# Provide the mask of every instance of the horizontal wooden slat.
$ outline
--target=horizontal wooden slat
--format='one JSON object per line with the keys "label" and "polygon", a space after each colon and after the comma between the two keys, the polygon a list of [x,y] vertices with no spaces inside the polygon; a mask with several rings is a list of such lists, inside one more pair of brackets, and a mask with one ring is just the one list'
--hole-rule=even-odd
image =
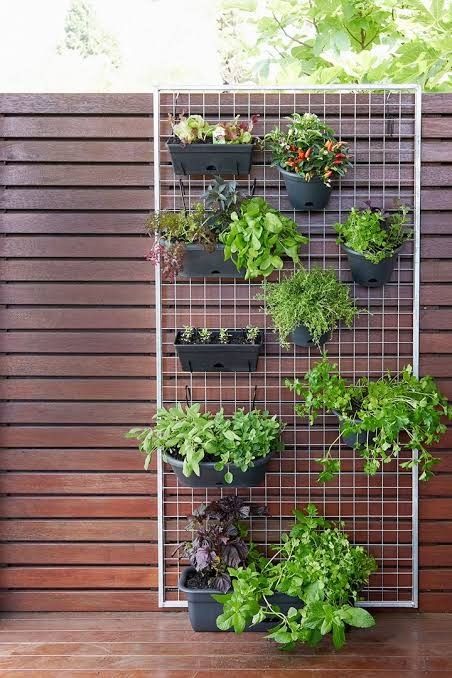
{"label": "horizontal wooden slat", "polygon": [[88,138],[92,137],[121,138],[151,138],[153,133],[152,120],[150,116],[137,117],[115,116],[67,116],[29,116],[10,115],[2,118],[0,122],[0,137],[29,137],[34,138],[45,137],[54,138],[63,137],[67,138],[74,137]]}
{"label": "horizontal wooden slat", "polygon": [[44,188],[40,189],[28,188],[10,188],[0,193],[0,205],[1,209],[75,210],[104,209],[107,204],[111,210],[151,210],[154,206],[154,198],[151,189],[143,188],[139,189],[123,188],[114,189],[102,188],[85,189],[81,188]]}
{"label": "horizontal wooden slat", "polygon": [[[0,231],[11,234],[16,233],[71,234],[93,234],[97,233],[106,235],[121,234],[143,233],[146,216],[141,213],[127,212],[71,212],[59,213],[51,212],[47,213],[25,212],[6,212],[0,214]],[[128,165],[126,173],[123,167],[114,168],[109,165],[104,169],[114,169],[121,173],[125,180],[135,172],[136,167]],[[78,167],[78,171],[89,171],[94,172],[91,165]],[[72,168],[62,167],[58,165],[60,177]],[[53,261],[51,266],[57,266],[58,262]],[[52,168],[44,164],[43,168]],[[30,164],[29,169],[36,167]]]}
{"label": "horizontal wooden slat", "polygon": [[[81,350],[85,353],[107,353],[146,354],[155,352],[155,335],[150,332],[139,332],[131,330],[120,332],[91,332],[87,331],[81,332],[44,331],[30,331],[18,332],[12,331],[0,334],[0,350],[13,353],[73,353]],[[0,392],[3,387],[0,382]]]}
{"label": "horizontal wooden slat", "polygon": [[101,542],[93,543],[76,543],[64,542],[54,543],[48,542],[40,543],[10,542],[0,544],[0,554],[3,562],[13,564],[28,564],[32,563],[45,565],[62,564],[78,564],[82,565],[97,564],[101,565],[114,564],[129,564],[150,565],[157,562],[157,545],[148,543],[105,543]]}
{"label": "horizontal wooden slat", "polygon": [[[156,400],[156,389],[155,380],[150,378],[121,379],[109,378],[81,379],[73,378],[69,379],[51,378],[29,378],[23,377],[18,379],[10,378],[0,381],[0,397],[9,400],[88,400],[92,401],[99,400],[114,400],[131,401]],[[118,347],[113,346],[113,350]]]}
{"label": "horizontal wooden slat", "polygon": [[103,519],[87,520],[68,519],[42,520],[35,519],[31,520],[11,520],[2,521],[1,526],[2,539],[9,541],[64,541],[68,542],[87,541],[118,541],[122,542],[155,541],[157,536],[155,520],[144,519],[138,520],[107,520]]}
{"label": "horizontal wooden slat", "polygon": [[37,422],[41,424],[54,423],[60,424],[75,423],[97,424],[108,423],[120,424],[121,422],[138,421],[146,421],[149,417],[149,403],[135,402],[122,402],[118,403],[108,402],[88,403],[76,402],[50,402],[42,400],[30,402],[13,402],[5,403],[0,414],[0,423],[7,423],[12,424],[21,423],[28,424]]}
{"label": "horizontal wooden slat", "polygon": [[[55,329],[60,330],[70,329],[77,330],[85,329],[90,330],[98,329],[102,330],[109,329],[116,331],[118,327],[126,327],[131,330],[146,330],[155,328],[155,319],[149,309],[109,308],[96,308],[94,312],[92,308],[31,308],[0,310],[0,325],[1,329],[17,330]],[[105,376],[122,376],[123,372],[113,373]],[[83,376],[88,373],[84,371],[72,376]],[[71,361],[68,357],[65,361]]]}
{"label": "horizontal wooden slat", "polygon": [[[91,591],[64,591],[50,589],[45,591],[0,591],[0,606],[3,611],[29,611],[33,612],[46,611],[149,611],[158,609],[157,593],[148,589],[129,591],[125,590]],[[35,657],[32,664],[36,664]]]}
{"label": "horizontal wooden slat", "polygon": [[59,284],[47,283],[43,284],[11,283],[0,287],[0,304],[11,305],[60,305],[139,306],[150,306],[155,304],[154,285],[144,283],[124,284],[118,283],[114,285],[94,283],[76,284],[69,283]]}
{"label": "horizontal wooden slat", "polygon": [[148,164],[138,165],[73,165],[65,164],[64,166],[47,164],[40,165],[32,164],[14,164],[0,166],[0,184],[7,186],[142,186],[149,187],[153,185],[152,169]]}
{"label": "horizontal wooden slat", "polygon": [[85,93],[81,94],[0,94],[0,109],[2,113],[14,115],[23,114],[59,114],[64,115],[86,114],[91,115],[95,114],[134,115],[138,114],[149,115],[152,111],[152,94],[100,94]]}
{"label": "horizontal wooden slat", "polygon": [[146,141],[114,141],[54,140],[50,141],[46,140],[31,141],[27,140],[0,141],[0,160],[4,161],[27,162],[66,162],[70,163],[77,162],[93,163],[106,162],[131,162],[148,163],[152,161],[152,145]]}
{"label": "horizontal wooden slat", "polygon": [[[68,496],[42,497],[31,495],[26,497],[12,496],[1,500],[2,518],[153,518],[156,514],[156,502],[155,498],[146,497],[120,496],[111,497],[107,496],[92,497],[86,496],[80,497]],[[109,487],[103,488],[103,483],[99,482],[100,491],[108,495]],[[124,492],[129,491],[129,484],[126,477],[124,484]],[[75,482],[74,493],[81,489]],[[31,487],[29,491],[38,494],[35,487]],[[60,494],[64,494],[65,489],[63,486]],[[90,488],[88,482],[87,495]]]}
{"label": "horizontal wooden slat", "polygon": [[65,356],[25,355],[17,354],[10,356],[1,356],[0,361],[0,373],[6,376],[68,376],[80,377],[89,376],[112,377],[151,377],[155,368],[155,359],[148,356],[93,356],[75,355]]}
{"label": "horizontal wooden slat", "polygon": [[140,494],[145,495],[150,493],[151,487],[148,474],[144,471],[134,473],[68,473],[64,472],[44,473],[19,473],[11,472],[0,476],[0,484],[1,492],[11,494],[102,494],[106,495],[113,494]]}
{"label": "horizontal wooden slat", "polygon": [[92,256],[83,260],[58,260],[45,258],[41,259],[12,259],[3,261],[0,270],[0,280],[21,281],[141,281],[154,280],[154,266],[143,258],[134,261],[103,259],[92,260]]}
{"label": "horizontal wooden slat", "polygon": [[[130,447],[134,447],[133,443],[124,438],[129,426],[118,427],[114,426],[53,426],[11,426],[3,428],[0,432],[0,446],[9,447],[20,447],[24,446],[33,448],[64,447],[88,448],[105,447],[109,448],[116,447],[123,447],[130,443]],[[154,412],[150,411],[148,424]],[[130,425],[139,423],[134,420]]]}
{"label": "horizontal wooden slat", "polygon": [[[125,259],[136,258],[141,259],[149,250],[151,241],[145,234],[135,237],[92,237],[88,238],[69,236],[63,238],[41,237],[37,236],[31,237],[10,236],[2,241],[2,252],[5,257],[41,257],[50,258],[54,257],[85,258],[91,259],[96,257],[108,259],[113,258]],[[129,269],[133,264],[129,262]],[[150,270],[151,265],[147,264]]]}
{"label": "horizontal wooden slat", "polygon": [[[143,467],[143,457],[136,450],[131,448],[106,450],[102,449],[80,449],[0,449],[0,469],[10,471],[14,470],[19,471],[72,471],[141,471]],[[148,491],[153,492],[153,484],[151,481]]]}
{"label": "horizontal wooden slat", "polygon": [[69,566],[65,567],[60,566],[48,567],[41,566],[37,567],[9,567],[0,569],[0,584],[1,588],[22,589],[46,589],[50,588],[59,589],[123,589],[143,589],[157,586],[157,569],[150,567],[141,567],[129,565],[125,567],[119,567],[115,566],[103,567],[90,566],[84,567]]}

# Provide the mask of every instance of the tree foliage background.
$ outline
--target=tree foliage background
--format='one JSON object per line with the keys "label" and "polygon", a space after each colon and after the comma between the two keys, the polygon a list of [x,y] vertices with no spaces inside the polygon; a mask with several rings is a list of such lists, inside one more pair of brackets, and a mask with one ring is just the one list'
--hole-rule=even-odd
{"label": "tree foliage background", "polygon": [[232,70],[230,58],[227,63],[222,55],[224,82],[287,83],[420,83],[426,91],[447,91],[452,89],[452,0],[222,0],[222,30],[233,30],[235,44]]}

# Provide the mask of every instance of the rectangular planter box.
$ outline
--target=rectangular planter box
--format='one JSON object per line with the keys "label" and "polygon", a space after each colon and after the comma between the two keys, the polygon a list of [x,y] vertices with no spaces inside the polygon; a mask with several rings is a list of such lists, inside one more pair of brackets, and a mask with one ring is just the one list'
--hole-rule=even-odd
{"label": "rectangular planter box", "polygon": [[182,270],[179,275],[183,278],[202,277],[242,278],[244,278],[245,270],[238,270],[232,260],[224,261],[224,245],[217,245],[213,252],[208,252],[200,246],[195,244],[186,244]]}
{"label": "rectangular planter box", "polygon": [[[188,603],[188,610],[190,622],[194,631],[201,632],[221,632],[216,625],[216,620],[223,610],[223,606],[212,598],[212,594],[221,594],[221,591],[205,589],[190,589],[186,587],[186,582],[187,578],[195,569],[187,566],[182,572],[179,583],[179,590],[186,594]],[[299,607],[303,605],[299,598],[293,598],[284,594],[275,594],[269,598],[271,603],[279,606],[282,611],[286,613],[290,607]],[[248,628],[247,631],[264,632],[275,626],[276,622],[267,621]]]}
{"label": "rectangular planter box", "polygon": [[[255,344],[234,343],[224,344],[181,344],[181,331],[179,330],[176,335],[174,344],[182,369],[189,372],[254,372],[257,368],[258,358],[262,348],[262,334],[260,334]],[[235,333],[231,329],[230,334],[233,342]],[[216,334],[220,330],[212,330]]]}
{"label": "rectangular planter box", "polygon": [[198,143],[184,145],[170,140],[167,144],[171,157],[175,174],[180,175],[220,175],[224,174],[245,175],[250,174],[253,144],[228,144]]}

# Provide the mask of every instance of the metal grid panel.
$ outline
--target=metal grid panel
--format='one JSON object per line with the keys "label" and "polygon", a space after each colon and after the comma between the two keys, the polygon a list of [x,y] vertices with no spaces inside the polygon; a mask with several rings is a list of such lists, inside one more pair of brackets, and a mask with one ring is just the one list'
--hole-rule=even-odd
{"label": "metal grid panel", "polygon": [[[273,460],[264,485],[249,489],[193,490],[179,486],[173,473],[159,459],[159,605],[169,607],[186,605],[176,589],[180,564],[173,548],[186,537],[185,520],[195,507],[222,494],[240,494],[269,507],[270,517],[250,521],[251,539],[265,547],[279,540],[281,532],[290,528],[293,508],[314,501],[327,518],[342,519],[353,541],[370,549],[380,565],[363,594],[367,606],[417,606],[417,474],[391,464],[371,479],[362,472],[362,464],[350,449],[335,443],[333,450],[341,460],[343,470],[337,480],[324,486],[317,482],[319,466],[314,460],[337,438],[337,421],[327,415],[314,428],[294,415],[295,397],[283,385],[285,377],[302,376],[319,357],[318,350],[293,348],[281,350],[269,319],[256,297],[261,282],[237,280],[193,279],[171,283],[163,281],[157,275],[157,380],[159,403],[165,406],[184,401],[188,385],[193,399],[212,411],[224,406],[226,413],[242,406],[251,407],[254,390],[257,386],[256,407],[267,409],[286,421],[285,451]],[[353,156],[353,167],[335,187],[329,204],[324,212],[302,213],[292,210],[276,170],[270,166],[270,153],[255,152],[251,176],[238,181],[244,191],[250,190],[253,179],[257,179],[256,195],[262,195],[274,206],[296,220],[311,242],[302,248],[302,264],[334,268],[340,279],[351,286],[351,293],[359,305],[369,309],[369,314],[360,315],[352,329],[338,329],[326,347],[330,358],[338,363],[343,374],[355,379],[365,375],[377,378],[388,369],[399,370],[408,363],[418,368],[418,331],[420,148],[420,94],[417,86],[360,86],[355,89],[334,86],[322,88],[248,90],[243,88],[156,90],[154,104],[156,210],[183,208],[178,184],[164,143],[170,133],[168,113],[199,113],[211,121],[256,113],[261,116],[255,133],[260,136],[285,122],[292,112],[314,112],[327,121],[341,139],[349,143]],[[396,199],[411,207],[411,222],[416,234],[413,244],[405,245],[392,282],[377,290],[353,285],[345,256],[340,252],[331,225],[345,216],[352,205],[364,206],[366,199],[376,206],[393,207]],[[186,324],[194,326],[240,328],[252,323],[264,329],[265,345],[256,373],[182,373],[172,344],[176,330]],[[197,201],[209,182],[209,178],[183,178],[190,206]],[[282,274],[274,274],[270,279],[279,280]]]}

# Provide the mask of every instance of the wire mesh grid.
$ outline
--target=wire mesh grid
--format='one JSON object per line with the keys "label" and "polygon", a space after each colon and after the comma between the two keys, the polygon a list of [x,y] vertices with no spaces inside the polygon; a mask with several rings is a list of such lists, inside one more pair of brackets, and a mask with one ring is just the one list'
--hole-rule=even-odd
{"label": "wire mesh grid", "polygon": [[[417,602],[417,475],[392,463],[374,477],[366,476],[354,451],[336,442],[331,451],[341,459],[342,472],[336,480],[324,486],[317,481],[320,466],[316,461],[337,437],[337,420],[325,415],[313,428],[294,414],[295,396],[283,386],[285,377],[302,377],[319,358],[318,349],[281,348],[260,300],[256,299],[262,282],[211,278],[165,281],[158,276],[157,314],[158,376],[159,404],[166,406],[185,401],[188,385],[193,400],[212,412],[223,406],[227,414],[239,407],[251,408],[255,392],[256,407],[268,410],[285,421],[284,451],[272,460],[264,485],[248,489],[192,490],[179,485],[172,471],[159,460],[159,598],[161,606],[179,606],[185,603],[176,586],[182,565],[174,547],[189,536],[185,531],[186,518],[199,504],[224,495],[238,494],[269,508],[269,517],[250,520],[250,538],[265,549],[279,541],[281,532],[290,529],[293,509],[313,501],[327,518],[343,520],[353,542],[365,546],[376,557],[379,567],[362,596],[367,606],[415,606]],[[341,280],[351,286],[351,295],[364,310],[351,329],[339,328],[326,347],[330,358],[338,364],[343,375],[355,379],[366,376],[377,378],[389,369],[397,371],[409,363],[417,370],[417,299],[419,228],[418,116],[419,102],[416,87],[347,89],[333,88],[302,90],[157,90],[155,108],[156,209],[183,209],[178,177],[174,175],[165,143],[171,132],[167,114],[201,114],[210,122],[260,114],[255,133],[261,137],[276,126],[284,126],[292,112],[314,112],[324,119],[351,148],[353,167],[335,186],[326,211],[297,213],[290,205],[276,169],[270,166],[270,153],[254,152],[251,175],[237,180],[245,193],[256,178],[256,195],[263,195],[272,205],[295,220],[310,242],[301,248],[302,264],[333,268]],[[344,255],[337,244],[332,224],[342,219],[353,205],[364,207],[367,200],[374,206],[395,209],[399,201],[408,206],[416,238],[404,246],[391,282],[382,288],[363,288],[354,284]],[[184,326],[239,329],[249,324],[262,328],[265,346],[255,373],[189,373],[181,371],[173,346],[175,332]],[[189,206],[199,200],[209,183],[209,177],[183,177]],[[285,270],[269,279],[278,280],[293,268],[286,265]]]}

